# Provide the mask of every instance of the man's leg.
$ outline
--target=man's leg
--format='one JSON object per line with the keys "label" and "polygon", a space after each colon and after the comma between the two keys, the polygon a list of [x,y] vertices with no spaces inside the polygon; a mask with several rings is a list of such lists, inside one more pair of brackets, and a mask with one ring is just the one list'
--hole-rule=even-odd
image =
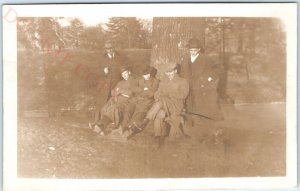
{"label": "man's leg", "polygon": [[96,99],[95,112],[94,116],[94,120],[92,124],[95,124],[101,117],[101,111],[103,107],[105,104],[107,98],[102,98],[103,96],[98,95]]}
{"label": "man's leg", "polygon": [[166,127],[165,121],[164,120],[166,116],[166,113],[162,110],[160,110],[157,114],[155,119],[154,120],[154,132],[155,140],[157,144],[157,149],[159,149],[162,145],[163,147],[165,137],[166,137],[167,132]]}
{"label": "man's leg", "polygon": [[161,109],[162,105],[161,102],[155,102],[148,112],[146,116],[142,122],[142,123],[136,126],[133,126],[132,129],[132,133],[126,138],[128,139],[132,138],[134,136],[145,129],[145,128],[149,122],[151,120],[155,119],[156,116]]}
{"label": "man's leg", "polygon": [[122,113],[122,119],[121,126],[124,128],[128,126],[130,122],[132,117],[133,117],[134,113],[135,113],[136,103],[132,102],[130,102],[125,108],[124,106],[124,111]]}
{"label": "man's leg", "polygon": [[171,115],[169,121],[167,122],[171,125],[170,134],[169,136],[172,138],[176,138],[182,136],[183,134],[183,132],[181,128],[180,127],[181,124],[183,119],[182,118],[181,116],[175,115]]}

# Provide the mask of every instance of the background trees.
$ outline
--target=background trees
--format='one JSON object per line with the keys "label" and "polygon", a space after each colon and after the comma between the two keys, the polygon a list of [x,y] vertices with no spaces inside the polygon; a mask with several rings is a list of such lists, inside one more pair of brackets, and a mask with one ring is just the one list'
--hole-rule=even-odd
{"label": "background trees", "polygon": [[164,64],[169,60],[179,62],[189,53],[186,46],[188,38],[197,37],[201,41],[205,48],[205,52],[217,62],[223,64],[225,72],[221,79],[219,90],[221,96],[224,102],[232,102],[231,97],[237,102],[260,102],[285,101],[285,73],[286,69],[285,34],[284,27],[278,19],[274,18],[193,18],[183,18],[165,17],[163,18],[153,18],[153,31],[151,63],[158,68]]}
{"label": "background trees", "polygon": [[112,17],[106,25],[107,27],[107,38],[114,42],[115,45],[119,48],[143,48],[147,47],[147,32],[148,29],[145,25],[143,28],[143,25],[141,21],[134,17]]}
{"label": "background trees", "polygon": [[203,43],[205,40],[205,18],[188,18],[180,17],[182,18],[170,17],[155,17],[153,20],[153,29],[151,61],[152,65],[158,68],[158,70],[170,61],[176,62],[180,63],[187,54],[188,53],[187,44],[188,40],[193,37],[197,38]]}
{"label": "background trees", "polygon": [[143,67],[139,67],[148,62],[159,69],[169,61],[181,62],[188,54],[187,43],[190,38],[195,37],[201,41],[205,49],[206,54],[224,66],[225,72],[221,80],[219,91],[225,103],[229,96],[237,103],[285,101],[286,79],[286,40],[284,27],[278,19],[272,18],[225,18],[213,17],[207,18],[185,17],[156,17],[152,20],[140,19],[133,17],[116,17],[110,18],[108,23],[100,23],[95,26],[87,26],[78,18],[59,18],[55,17],[31,18],[18,18],[17,28],[18,52],[18,92],[23,105],[19,104],[20,108],[31,109],[44,108],[48,103],[57,100],[67,100],[63,103],[57,102],[57,108],[77,102],[84,102],[77,97],[92,97],[89,92],[93,92],[93,86],[85,80],[91,71],[95,73],[92,77],[93,81],[97,80],[98,69],[103,53],[103,45],[106,40],[110,40],[114,42],[117,48],[122,49],[131,58],[137,72]]}

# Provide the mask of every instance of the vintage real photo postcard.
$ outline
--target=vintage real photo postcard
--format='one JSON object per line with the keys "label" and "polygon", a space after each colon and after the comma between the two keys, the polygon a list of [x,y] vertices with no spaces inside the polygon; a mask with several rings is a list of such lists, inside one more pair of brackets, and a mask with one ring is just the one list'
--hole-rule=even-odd
{"label": "vintage real photo postcard", "polygon": [[4,191],[61,190],[173,190],[269,188],[290,188],[297,185],[297,126],[296,122],[297,40],[297,3],[290,3],[224,4],[92,4],[6,5],[2,7],[3,37],[4,155]]}

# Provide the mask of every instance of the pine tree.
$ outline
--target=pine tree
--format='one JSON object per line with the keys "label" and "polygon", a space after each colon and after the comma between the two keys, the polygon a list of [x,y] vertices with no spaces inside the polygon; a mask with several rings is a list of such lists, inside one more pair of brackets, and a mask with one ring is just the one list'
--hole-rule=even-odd
{"label": "pine tree", "polygon": [[107,24],[107,38],[111,40],[115,45],[118,48],[143,48],[144,43],[142,30],[142,26],[138,19],[134,17],[112,17]]}

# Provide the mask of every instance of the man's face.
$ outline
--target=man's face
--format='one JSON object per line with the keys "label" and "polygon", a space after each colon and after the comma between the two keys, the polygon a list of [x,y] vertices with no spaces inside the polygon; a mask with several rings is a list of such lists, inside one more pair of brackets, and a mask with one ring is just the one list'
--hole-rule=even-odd
{"label": "man's face", "polygon": [[144,80],[149,80],[150,78],[150,74],[147,74],[143,75]]}
{"label": "man's face", "polygon": [[175,68],[174,70],[166,72],[165,73],[167,77],[169,80],[173,80],[175,76],[175,75],[177,72],[177,71]]}
{"label": "man's face", "polygon": [[189,52],[191,56],[196,56],[198,53],[199,55],[200,49],[198,48],[191,48],[190,47]]}
{"label": "man's face", "polygon": [[106,48],[106,53],[109,54],[113,54],[114,51],[113,48]]}
{"label": "man's face", "polygon": [[122,71],[122,75],[121,73],[123,79],[126,80],[128,80],[130,76],[131,72],[127,70],[123,72]]}

